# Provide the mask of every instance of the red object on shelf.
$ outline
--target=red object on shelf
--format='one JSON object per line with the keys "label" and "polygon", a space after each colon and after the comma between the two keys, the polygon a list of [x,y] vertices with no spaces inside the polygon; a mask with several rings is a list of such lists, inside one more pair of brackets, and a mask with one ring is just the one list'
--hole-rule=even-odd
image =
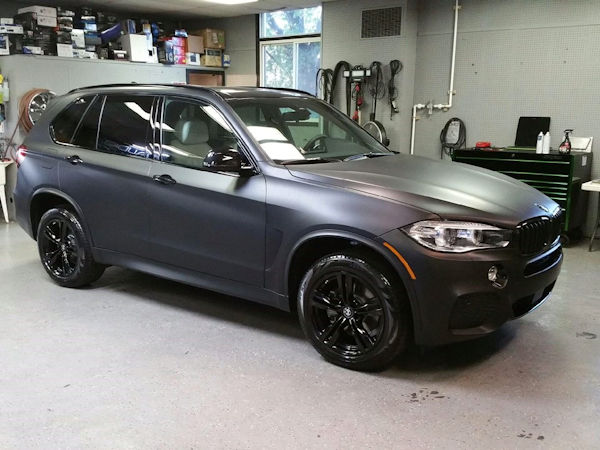
{"label": "red object on shelf", "polygon": [[490,148],[491,146],[491,142],[485,141],[478,141],[480,142],[476,142],[475,147],[478,148]]}

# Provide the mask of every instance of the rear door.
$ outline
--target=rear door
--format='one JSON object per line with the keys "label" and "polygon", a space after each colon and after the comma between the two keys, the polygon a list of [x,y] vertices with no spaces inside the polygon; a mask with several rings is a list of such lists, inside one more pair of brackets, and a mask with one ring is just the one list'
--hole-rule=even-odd
{"label": "rear door", "polygon": [[153,162],[150,175],[156,179],[150,190],[149,201],[153,259],[180,267],[257,286],[263,286],[265,241],[265,179],[261,173],[242,177],[238,174],[210,172],[203,167],[204,158],[212,149],[235,148],[243,155],[245,151],[243,145],[224,118],[214,106],[194,100],[179,98],[165,98],[159,121],[161,125],[161,151],[157,161]]}
{"label": "rear door", "polygon": [[148,95],[117,95],[107,94],[84,100],[90,102],[70,141],[59,146],[62,159],[59,172],[61,190],[71,197],[81,208],[84,220],[90,231],[92,240],[95,247],[144,257],[148,239],[148,223],[147,190],[152,151],[151,145],[152,137],[151,117],[156,98]]}

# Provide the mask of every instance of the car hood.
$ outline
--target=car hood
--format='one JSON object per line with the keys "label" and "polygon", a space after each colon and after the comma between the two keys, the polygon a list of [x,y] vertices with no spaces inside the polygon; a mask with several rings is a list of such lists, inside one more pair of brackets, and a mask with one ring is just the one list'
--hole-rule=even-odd
{"label": "car hood", "polygon": [[345,188],[385,198],[433,213],[447,219],[484,221],[498,225],[513,226],[526,219],[554,212],[558,206],[555,202],[540,192],[519,181],[499,173],[469,165],[459,163],[399,154],[344,162],[288,166],[290,173],[295,177]]}

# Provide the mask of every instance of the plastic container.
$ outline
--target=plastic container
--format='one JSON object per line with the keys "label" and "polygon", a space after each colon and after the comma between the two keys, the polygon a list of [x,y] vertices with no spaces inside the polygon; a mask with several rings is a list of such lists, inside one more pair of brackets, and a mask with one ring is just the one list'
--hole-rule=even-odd
{"label": "plastic container", "polygon": [[549,154],[550,152],[550,146],[551,136],[549,131],[544,135],[543,142],[543,154]]}
{"label": "plastic container", "polygon": [[542,154],[543,152],[543,148],[544,134],[541,130],[537,137],[536,148],[536,154]]}

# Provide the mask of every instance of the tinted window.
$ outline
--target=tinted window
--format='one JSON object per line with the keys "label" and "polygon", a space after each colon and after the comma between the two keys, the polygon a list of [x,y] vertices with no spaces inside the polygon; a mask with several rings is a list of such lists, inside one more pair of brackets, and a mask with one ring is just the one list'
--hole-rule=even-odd
{"label": "tinted window", "polygon": [[55,142],[70,144],[74,133],[81,119],[94,99],[94,96],[86,96],[78,99],[59,114],[57,116],[52,122],[51,127]]}
{"label": "tinted window", "polygon": [[231,148],[238,149],[237,140],[228,124],[224,120],[220,114],[213,106],[200,104],[195,102],[176,99],[167,99],[165,105],[162,124],[162,145],[161,160],[167,162],[191,168],[202,168],[204,159],[210,151]]}
{"label": "tinted window", "polygon": [[94,149],[96,148],[96,141],[98,129],[98,125],[103,102],[103,97],[98,97],[90,106],[87,110],[83,118],[77,128],[71,142],[72,144],[83,148]]}
{"label": "tinted window", "polygon": [[150,118],[154,98],[150,96],[115,96],[107,96],[104,105],[98,138],[97,149],[104,152],[128,156],[151,157],[149,145]]}

